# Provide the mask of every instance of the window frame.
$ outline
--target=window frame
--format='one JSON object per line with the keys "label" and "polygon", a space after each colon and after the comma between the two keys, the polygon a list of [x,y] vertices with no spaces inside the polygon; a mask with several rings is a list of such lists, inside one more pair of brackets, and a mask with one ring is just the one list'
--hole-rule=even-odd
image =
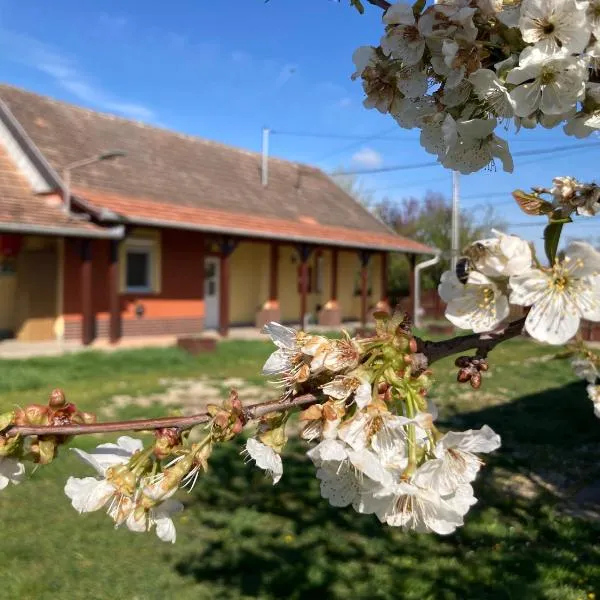
{"label": "window frame", "polygon": [[[122,294],[159,294],[161,290],[161,257],[160,232],[149,232],[145,233],[133,234],[121,243],[120,254],[120,286]],[[130,252],[139,253],[146,253],[148,258],[147,273],[148,281],[148,285],[144,286],[128,286],[128,255]]]}

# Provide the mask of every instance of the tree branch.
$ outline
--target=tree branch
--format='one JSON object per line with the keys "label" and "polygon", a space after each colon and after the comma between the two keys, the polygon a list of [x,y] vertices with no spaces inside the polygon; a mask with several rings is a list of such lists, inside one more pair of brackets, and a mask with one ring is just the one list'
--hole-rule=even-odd
{"label": "tree branch", "polygon": [[[168,417],[152,419],[133,420],[99,423],[56,426],[12,426],[1,433],[8,436],[23,435],[58,435],[63,436],[100,433],[107,433],[125,431],[141,431],[168,428],[188,429],[196,425],[208,422],[211,418],[207,412],[184,417]],[[317,402],[319,398],[311,393],[294,398],[255,404],[244,408],[243,413],[245,421],[255,420],[271,412],[277,412],[296,407],[304,407]]]}
{"label": "tree branch", "polygon": [[429,366],[433,363],[443,358],[470,350],[476,349],[479,355],[484,357],[498,344],[509,339],[519,336],[522,332],[526,318],[524,317],[510,323],[502,329],[491,332],[456,337],[436,342],[417,339],[418,347],[418,352],[422,354],[426,363],[425,367]]}
{"label": "tree branch", "polygon": [[[9,436],[24,435],[50,435],[67,436],[98,433],[108,433],[126,431],[146,431],[166,428],[189,429],[196,425],[209,422],[211,418],[208,413],[201,413],[184,417],[171,417],[86,424],[78,424],[50,426],[12,426],[1,432],[0,434]],[[518,336],[522,332],[525,318],[509,323],[504,329],[488,333],[460,336],[436,342],[417,339],[416,364],[424,369],[440,359],[476,348],[479,356],[484,356],[501,342]],[[317,403],[321,398],[312,394],[305,394],[298,397],[256,404],[244,408],[243,413],[245,422],[257,419],[269,413],[283,411],[291,408],[304,407]]]}

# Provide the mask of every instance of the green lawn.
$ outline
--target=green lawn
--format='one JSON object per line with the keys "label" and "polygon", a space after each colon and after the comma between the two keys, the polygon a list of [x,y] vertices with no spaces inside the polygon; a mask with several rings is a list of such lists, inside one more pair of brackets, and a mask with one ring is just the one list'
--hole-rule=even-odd
{"label": "green lawn", "polygon": [[[154,536],[113,529],[105,514],[77,515],[61,491],[68,474],[91,474],[74,457],[63,451],[63,459],[34,473],[31,480],[0,493],[0,521],[3,525],[0,598],[250,599],[358,598],[419,600],[512,599],[592,600],[594,592],[600,600],[600,524],[563,514],[565,503],[531,479],[557,483],[571,495],[588,482],[600,479],[600,421],[594,418],[583,384],[575,381],[566,362],[544,360],[552,349],[514,340],[496,349],[491,357],[492,368],[479,392],[454,384],[450,359],[434,366],[438,383],[434,393],[444,427],[469,428],[487,423],[503,436],[503,447],[491,460],[475,486],[480,502],[467,517],[467,525],[453,536],[413,535],[382,526],[373,518],[330,507],[319,497],[318,484],[299,444],[289,448],[283,479],[275,488],[261,473],[242,463],[239,444],[222,447],[213,455],[212,468],[191,494],[180,494],[187,510],[178,518],[178,544],[165,545]],[[0,362],[0,409],[44,400],[51,387],[60,386],[85,410],[99,410],[116,394],[149,394],[162,389],[161,378],[208,377],[212,380],[239,376],[253,383],[260,383],[259,368],[271,348],[263,342],[224,342],[216,353],[193,358],[174,349],[140,350],[110,354],[88,353],[58,358]],[[76,442],[88,446],[99,442],[96,438]],[[155,405],[145,411],[157,415],[161,408]]]}

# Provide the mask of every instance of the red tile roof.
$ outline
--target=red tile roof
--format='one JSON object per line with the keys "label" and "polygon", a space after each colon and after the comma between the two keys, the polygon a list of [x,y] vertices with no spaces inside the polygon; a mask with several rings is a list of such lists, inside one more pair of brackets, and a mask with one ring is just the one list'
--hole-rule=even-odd
{"label": "red tile roof", "polygon": [[11,232],[98,237],[109,237],[110,231],[79,218],[67,216],[60,206],[60,198],[55,195],[46,197],[33,194],[27,181],[20,174],[4,149],[0,145],[0,232]]}
{"label": "red tile roof", "polygon": [[379,233],[307,222],[301,217],[297,221],[258,216],[252,214],[193,207],[180,207],[159,203],[148,199],[128,197],[97,190],[75,188],[75,193],[91,201],[94,205],[108,209],[120,215],[125,215],[132,223],[167,226],[243,236],[317,243],[325,245],[342,246],[417,253],[429,253],[432,249],[420,243],[391,233]]}
{"label": "red tile roof", "polygon": [[432,249],[396,235],[320,170],[310,166],[272,158],[268,162],[268,186],[261,184],[261,158],[259,154],[77,107],[6,85],[0,85],[0,96],[54,171],[60,175],[66,164],[113,149],[125,150],[127,157],[90,165],[72,172],[73,187],[96,194],[91,199],[101,208],[116,210],[128,220],[160,218],[172,225],[200,229],[218,228],[226,233],[244,232],[249,235],[266,237],[270,234],[306,242],[319,241],[325,243],[423,253],[432,253]]}

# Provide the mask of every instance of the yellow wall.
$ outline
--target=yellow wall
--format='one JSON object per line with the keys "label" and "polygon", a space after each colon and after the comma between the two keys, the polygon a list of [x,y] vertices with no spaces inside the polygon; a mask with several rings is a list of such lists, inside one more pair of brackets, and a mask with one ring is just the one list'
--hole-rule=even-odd
{"label": "yellow wall", "polygon": [[14,331],[16,320],[16,273],[0,274],[0,330]]}
{"label": "yellow wall", "polygon": [[[231,294],[230,317],[232,323],[254,323],[256,313],[268,298],[270,277],[269,272],[270,248],[268,243],[245,242],[237,247],[231,259]],[[295,322],[299,321],[300,303],[297,279],[299,260],[296,248],[289,245],[280,245],[279,250],[278,279],[279,283],[279,301],[281,309],[281,320],[287,322]],[[357,251],[338,250],[338,299],[342,312],[342,319],[360,319],[360,295],[354,296],[355,287],[359,285],[360,263]],[[309,265],[312,269],[313,279],[313,291],[307,296],[307,311],[316,317],[317,306],[322,306],[330,299],[331,285],[331,250],[321,250],[321,290],[317,286],[317,264],[319,253],[314,252],[309,259]],[[371,293],[368,303],[370,309],[380,299],[380,255],[373,254],[369,264]]]}
{"label": "yellow wall", "polygon": [[242,242],[235,250],[231,256],[230,311],[230,320],[232,324],[240,323],[245,324],[254,323],[257,311],[260,309],[268,294],[269,243],[262,243]]}

